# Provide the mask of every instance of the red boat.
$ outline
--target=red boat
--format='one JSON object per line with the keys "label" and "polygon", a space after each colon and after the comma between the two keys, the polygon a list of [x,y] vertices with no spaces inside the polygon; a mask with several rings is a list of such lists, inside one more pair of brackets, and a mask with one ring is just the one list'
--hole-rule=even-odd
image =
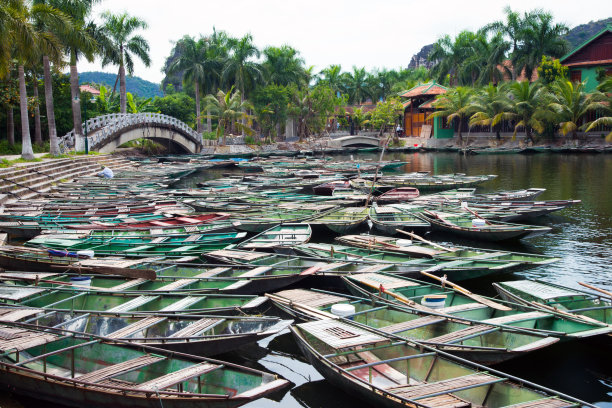
{"label": "red boat", "polygon": [[420,194],[418,189],[413,187],[400,187],[388,191],[378,197],[376,200],[379,203],[395,203],[407,201],[418,198]]}
{"label": "red boat", "polygon": [[338,180],[326,183],[313,187],[313,191],[315,195],[332,196],[333,192],[336,188],[350,188],[349,180]]}
{"label": "red boat", "polygon": [[230,217],[230,213],[206,213],[208,214],[190,215],[176,215],[154,220],[116,223],[108,223],[101,221],[92,221],[88,224],[78,224],[66,225],[67,228],[82,230],[95,230],[118,229],[140,230],[141,229],[157,229],[183,227],[211,223],[217,221],[224,220]]}

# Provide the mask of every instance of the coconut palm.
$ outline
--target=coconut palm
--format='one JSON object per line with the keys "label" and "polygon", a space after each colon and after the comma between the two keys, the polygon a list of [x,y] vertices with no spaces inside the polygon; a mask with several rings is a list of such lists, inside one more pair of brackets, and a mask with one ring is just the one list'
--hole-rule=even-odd
{"label": "coconut palm", "polygon": [[205,109],[211,112],[211,118],[216,119],[218,122],[216,133],[219,140],[223,136],[223,144],[226,145],[226,130],[236,128],[246,134],[253,134],[253,130],[240,122],[249,118],[246,113],[247,109],[252,109],[251,105],[248,101],[243,99],[239,91],[235,91],[233,86],[227,93],[219,90],[216,95],[209,94],[205,97],[204,102]]}
{"label": "coconut palm", "polygon": [[369,96],[368,91],[368,74],[364,68],[359,68],[353,65],[353,72],[346,74],[345,84],[347,92],[349,95],[349,101],[352,103],[360,104]]}
{"label": "coconut palm", "polygon": [[448,91],[446,94],[439,95],[434,103],[437,110],[428,116],[427,120],[437,117],[446,117],[449,122],[453,121],[456,119],[458,123],[458,138],[460,143],[463,144],[462,133],[462,129],[463,121],[470,115],[472,107],[470,102],[472,94],[472,89],[465,87],[458,87]]}
{"label": "coconut palm", "polygon": [[142,61],[146,67],[150,66],[151,60],[148,53],[150,49],[149,45],[146,39],[140,35],[134,35],[134,32],[139,29],[146,29],[148,26],[145,21],[137,17],[132,17],[126,13],[116,14],[106,12],[101,15],[104,21],[103,32],[112,40],[112,47],[114,52],[107,52],[102,61],[102,67],[112,63],[119,66],[120,100],[120,112],[125,114],[127,110],[126,81],[125,75],[126,69],[130,77],[134,72],[134,58],[136,57]]}
{"label": "coconut palm", "polygon": [[507,96],[505,86],[496,86],[491,83],[486,87],[482,88],[479,92],[473,95],[470,102],[472,114],[469,121],[470,127],[477,126],[489,126],[491,131],[495,131],[497,139],[501,140],[500,131],[500,125],[503,120],[507,120],[513,118],[512,106]]}
{"label": "coconut palm", "polygon": [[546,111],[543,107],[547,107],[547,90],[538,83],[530,83],[526,80],[519,82],[514,82],[509,87],[513,113],[514,118],[518,119],[514,129],[513,137],[515,137],[520,128],[524,128],[526,137],[529,141],[534,142],[532,129],[539,133],[544,132]]}
{"label": "coconut palm", "polygon": [[214,68],[215,61],[209,59],[208,44],[207,40],[202,38],[197,41],[193,37],[186,36],[180,42],[178,46],[180,47],[178,58],[169,66],[168,73],[171,74],[177,72],[182,72],[184,82],[189,82],[194,85],[196,108],[196,128],[198,133],[202,133],[202,126],[200,104],[200,93],[210,75],[208,71]]}
{"label": "coconut palm", "polygon": [[580,83],[576,83],[566,80],[561,80],[553,83],[551,96],[552,102],[548,105],[556,114],[556,120],[559,124],[561,132],[564,136],[571,132],[572,139],[576,139],[577,129],[587,129],[591,122],[585,122],[584,119],[589,112],[606,109],[608,106],[603,102],[604,96],[598,92],[588,93],[584,92],[585,82]]}
{"label": "coconut palm", "polygon": [[332,65],[322,70],[318,75],[319,79],[318,84],[324,84],[330,87],[337,96],[342,90],[342,70],[341,65]]}
{"label": "coconut palm", "polygon": [[279,47],[268,47],[264,49],[263,54],[265,58],[263,65],[265,76],[268,83],[284,86],[294,83],[300,87],[308,84],[305,77],[304,61],[299,55],[299,51],[287,45]]}
{"label": "coconut palm", "polygon": [[508,38],[512,46],[511,53],[511,57],[514,67],[512,71],[512,80],[516,79],[518,73],[516,69],[515,60],[519,46],[521,43],[524,36],[524,30],[526,23],[527,13],[523,19],[519,13],[511,10],[510,6],[505,6],[504,11],[506,17],[505,21],[496,21],[485,26],[483,29],[487,33],[492,31]]}

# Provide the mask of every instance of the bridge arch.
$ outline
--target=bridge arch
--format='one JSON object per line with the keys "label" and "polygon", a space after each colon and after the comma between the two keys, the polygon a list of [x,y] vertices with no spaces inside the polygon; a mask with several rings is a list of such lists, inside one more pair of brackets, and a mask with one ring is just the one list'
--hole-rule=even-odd
{"label": "bridge arch", "polygon": [[[169,140],[176,144],[189,153],[200,153],[203,143],[202,136],[181,121],[168,115],[153,113],[139,113],[137,114],[115,114],[105,115],[90,119],[83,125],[87,130],[87,140],[90,150],[105,153],[111,152],[121,145],[132,140],[143,138],[158,140]],[[61,142],[64,148],[73,148],[79,152],[85,150],[85,137],[75,135],[74,130],[63,137]]]}
{"label": "bridge arch", "polygon": [[374,147],[375,146],[379,146],[380,142],[379,138],[371,136],[359,135],[352,136],[346,136],[334,139],[335,142],[340,144],[340,147],[347,147],[370,146]]}

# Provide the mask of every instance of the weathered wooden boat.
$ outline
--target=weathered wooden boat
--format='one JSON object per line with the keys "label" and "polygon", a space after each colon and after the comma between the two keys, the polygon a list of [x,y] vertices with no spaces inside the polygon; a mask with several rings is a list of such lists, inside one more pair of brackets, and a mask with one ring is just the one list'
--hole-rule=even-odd
{"label": "weathered wooden boat", "polygon": [[384,193],[377,197],[375,201],[382,204],[402,202],[409,201],[418,198],[420,194],[418,189],[411,187],[398,187],[390,190]]}
{"label": "weathered wooden boat", "polygon": [[431,310],[430,306],[437,299],[439,303],[435,309],[436,313],[470,319],[476,321],[515,327],[520,327],[567,340],[590,337],[612,333],[612,327],[599,322],[588,322],[575,317],[526,306],[522,309],[518,304],[497,300],[474,294],[462,288],[455,288],[447,283],[445,287],[417,280],[385,273],[372,273],[370,274],[359,274],[342,277],[348,289],[356,295],[377,299],[413,308]]}
{"label": "weathered wooden boat", "polygon": [[256,250],[268,249],[281,250],[285,248],[306,243],[309,241],[312,235],[312,230],[309,224],[301,223],[288,223],[275,226],[259,234],[236,245],[237,248],[244,249],[258,249]]}
{"label": "weathered wooden boat", "polygon": [[350,188],[349,180],[336,180],[316,186],[312,188],[313,192],[317,195],[328,196],[332,196],[335,189],[340,188]]}
{"label": "weathered wooden boat", "polygon": [[580,407],[583,402],[557,392],[541,388],[528,382],[456,357],[422,344],[391,337],[380,332],[331,319],[326,319],[295,325],[291,330],[304,356],[330,383],[366,401],[373,406],[390,407],[470,407],[474,406],[485,407],[543,408]]}
{"label": "weathered wooden boat", "polygon": [[421,193],[425,191],[429,192],[472,187],[495,178],[497,175],[467,176],[464,174],[455,174],[434,176],[420,175],[417,176],[410,174],[399,176],[383,176],[378,182],[397,187],[416,187]]}
{"label": "weathered wooden boat", "polygon": [[430,228],[430,223],[422,218],[418,217],[411,211],[403,211],[392,206],[383,206],[373,205],[369,211],[369,220],[372,222],[372,226],[374,230],[387,235],[397,235],[399,230],[406,230],[410,231],[419,230],[425,230]]}
{"label": "weathered wooden boat", "polygon": [[473,196],[469,198],[469,200],[480,201],[478,200],[493,201],[519,201],[534,200],[538,196],[545,192],[547,190],[544,188],[529,188],[527,189],[516,190],[510,191],[502,191],[497,193],[487,194],[478,194]]}
{"label": "weathered wooden boat", "polygon": [[295,224],[309,222],[313,218],[322,216],[333,213],[338,207],[334,205],[324,204],[318,205],[303,205],[298,208],[291,208],[287,207],[270,209],[271,208],[262,209],[249,212],[241,212],[236,214],[232,219],[240,222],[239,229],[250,232],[262,232],[272,228],[280,224]]}
{"label": "weathered wooden boat", "polygon": [[203,214],[184,216],[180,215],[163,217],[163,219],[156,219],[149,221],[140,222],[137,220],[126,220],[116,223],[108,223],[106,219],[102,221],[93,221],[88,224],[67,225],[66,228],[91,230],[110,229],[144,229],[172,227],[191,226],[219,221],[229,218],[230,214],[226,213],[212,213],[208,214]]}
{"label": "weathered wooden boat", "polygon": [[[519,280],[493,283],[495,289],[503,299],[520,304],[554,310],[558,312],[571,314],[588,321],[598,321],[612,326],[612,293],[595,288],[604,294],[593,293],[537,280]],[[589,288],[593,286],[584,284]]]}
{"label": "weathered wooden boat", "polygon": [[316,258],[330,262],[344,261],[346,262],[357,261],[368,264],[389,265],[394,265],[394,271],[403,275],[420,277],[422,271],[448,274],[450,279],[458,281],[475,278],[495,273],[505,272],[524,266],[517,262],[500,262],[484,260],[475,260],[465,259],[449,261],[410,256],[405,254],[339,245],[308,243],[293,248],[296,252],[309,257]]}
{"label": "weathered wooden boat", "polygon": [[246,237],[246,232],[228,232],[226,233],[218,233],[164,236],[158,237],[134,237],[130,238],[118,237],[100,237],[90,236],[80,239],[71,239],[60,234],[41,235],[26,242],[25,246],[56,249],[72,253],[89,250],[98,255],[118,255],[126,257],[148,257],[152,256],[181,257],[192,255],[198,255],[206,251],[221,249]]}
{"label": "weathered wooden boat", "polygon": [[437,314],[435,311],[419,310],[393,305],[388,303],[331,292],[315,290],[292,289],[266,295],[275,305],[287,313],[305,321],[327,319],[349,319],[358,324],[400,337],[425,343],[463,358],[486,365],[499,363],[551,345],[559,341],[558,338],[515,328],[509,328],[502,325],[489,324]]}
{"label": "weathered wooden boat", "polygon": [[54,311],[48,312],[41,309],[18,307],[0,307],[0,324],[6,322],[19,322],[58,329],[64,329],[85,334],[120,340],[133,344],[157,347],[166,350],[203,356],[211,356],[235,350],[243,346],[276,334],[291,324],[293,320],[283,320],[278,317],[173,315],[157,314],[153,316],[135,313],[73,312]]}
{"label": "weathered wooden boat", "polygon": [[372,194],[377,196],[389,191],[395,187],[385,184],[379,181],[375,181],[369,180],[362,178],[355,178],[350,180],[350,186],[354,189],[358,190],[366,194]]}
{"label": "weathered wooden boat", "polygon": [[41,234],[63,234],[67,236],[73,235],[76,236],[84,236],[85,233],[89,236],[99,238],[104,237],[108,238],[117,237],[125,238],[142,237],[150,237],[173,236],[197,234],[221,233],[235,231],[240,224],[240,221],[226,220],[210,222],[209,223],[194,225],[174,227],[164,227],[135,229],[94,229],[86,230],[64,229],[66,228],[44,230]]}
{"label": "weathered wooden boat", "polygon": [[0,219],[9,220],[14,216],[27,217],[36,217],[35,221],[42,220],[53,217],[83,218],[84,217],[105,217],[123,215],[127,216],[137,214],[150,214],[161,211],[166,212],[187,212],[190,208],[179,202],[175,201],[168,201],[165,202],[135,205],[123,204],[125,205],[109,206],[98,208],[89,206],[85,208],[60,209],[38,208],[29,208],[25,207],[5,209],[0,215]]}
{"label": "weathered wooden boat", "polygon": [[62,330],[41,330],[32,325],[6,324],[0,330],[8,336],[0,342],[0,384],[11,392],[51,403],[57,403],[60,395],[62,404],[77,407],[85,406],[150,408],[155,407],[198,407],[219,408],[236,407],[266,395],[288,385],[287,381],[271,374],[225,362],[179,353],[170,354],[161,349],[142,346],[137,347],[126,347],[125,343],[108,344],[101,338],[89,335],[85,336],[77,334],[65,336]]}
{"label": "weathered wooden boat", "polygon": [[311,225],[311,226],[324,227],[338,234],[346,234],[354,231],[366,223],[369,211],[367,207],[346,207],[322,214],[305,221]]}
{"label": "weathered wooden boat", "polygon": [[560,260],[560,258],[536,254],[503,251],[461,246],[453,246],[451,247],[439,245],[423,239],[414,234],[409,234],[413,239],[409,239],[375,235],[350,235],[338,237],[335,239],[342,244],[364,248],[381,250],[392,252],[403,253],[412,256],[418,256],[449,260],[470,259],[477,259],[493,261],[510,262],[519,262],[531,265],[544,265],[556,262]]}
{"label": "weathered wooden boat", "polygon": [[242,295],[218,295],[214,294],[186,296],[172,294],[168,292],[161,292],[143,295],[94,291],[86,291],[76,288],[54,289],[8,285],[0,285],[0,298],[4,303],[37,308],[48,310],[65,311],[95,312],[99,311],[110,312],[125,312],[179,314],[223,314],[256,313],[266,301],[265,297]]}
{"label": "weathered wooden boat", "polygon": [[471,239],[477,240],[496,241],[525,239],[549,232],[552,228],[544,226],[533,226],[518,224],[507,223],[498,221],[491,221],[480,218],[475,218],[460,214],[425,210],[422,214],[423,218],[431,223],[432,229],[450,233]]}

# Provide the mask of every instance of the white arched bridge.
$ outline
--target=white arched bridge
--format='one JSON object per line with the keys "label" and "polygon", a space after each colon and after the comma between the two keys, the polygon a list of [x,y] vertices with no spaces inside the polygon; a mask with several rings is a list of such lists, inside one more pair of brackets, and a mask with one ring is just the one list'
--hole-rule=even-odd
{"label": "white arched bridge", "polygon": [[[139,113],[135,114],[112,114],[100,116],[87,120],[83,127],[87,132],[87,140],[89,150],[105,153],[111,152],[121,145],[130,141],[143,138],[151,139],[161,142],[165,140],[172,142],[186,152],[191,153],[198,153],[202,150],[203,142],[202,136],[182,121],[167,115],[155,113]],[[78,151],[85,151],[85,137],[76,135],[73,129],[61,139],[62,150],[74,149]]]}

